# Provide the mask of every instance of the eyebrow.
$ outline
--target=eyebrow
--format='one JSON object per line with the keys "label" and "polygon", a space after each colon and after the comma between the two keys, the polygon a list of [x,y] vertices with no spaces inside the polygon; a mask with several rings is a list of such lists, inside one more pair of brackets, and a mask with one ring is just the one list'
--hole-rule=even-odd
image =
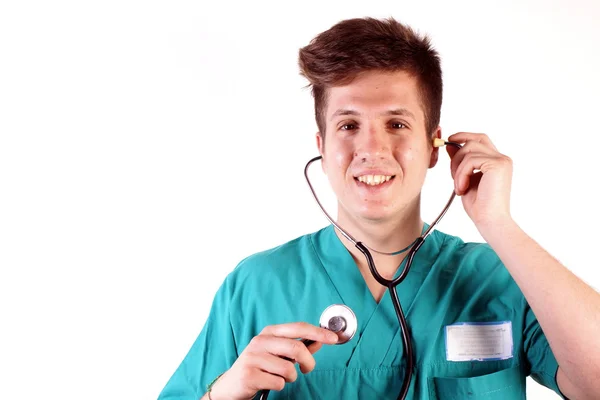
{"label": "eyebrow", "polygon": [[[402,116],[411,118],[416,121],[416,119],[413,113],[408,110],[404,108],[399,108],[390,110],[383,113],[382,115],[391,116]],[[347,109],[337,109],[333,114],[331,118],[332,119],[337,116],[344,116],[349,115],[360,116],[361,114],[355,110]]]}

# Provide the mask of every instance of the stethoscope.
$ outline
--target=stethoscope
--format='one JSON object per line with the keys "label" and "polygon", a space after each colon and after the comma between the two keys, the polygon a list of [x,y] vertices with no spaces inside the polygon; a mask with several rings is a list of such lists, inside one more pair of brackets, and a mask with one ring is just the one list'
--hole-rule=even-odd
{"label": "stethoscope", "polygon": [[[308,175],[308,170],[311,164],[323,158],[322,156],[317,156],[308,161],[304,169],[305,178],[316,202],[330,223],[365,256],[371,273],[378,282],[389,289],[392,301],[401,329],[403,345],[406,350],[406,371],[398,400],[404,400],[408,393],[412,377],[414,365],[414,355],[408,326],[399,299],[396,287],[407,277],[416,253],[423,244],[426,239],[446,213],[451,205],[456,195],[455,190],[440,214],[422,235],[416,239],[410,247],[404,268],[398,277],[392,280],[385,279],[378,272],[369,249],[374,252],[384,255],[396,255],[408,250],[406,249],[396,252],[387,253],[373,249],[358,241],[336,223],[327,212],[319,200]],[[335,304],[326,308],[320,319],[320,326],[337,333],[339,339],[336,344],[343,344],[350,340],[355,334],[358,324],[354,312],[347,306],[340,304]],[[463,148],[459,143],[447,141],[434,137],[433,147],[441,147],[445,145],[449,145],[459,148]],[[263,390],[258,400],[267,400],[269,390]],[[307,346],[315,342],[305,339],[301,341]]]}

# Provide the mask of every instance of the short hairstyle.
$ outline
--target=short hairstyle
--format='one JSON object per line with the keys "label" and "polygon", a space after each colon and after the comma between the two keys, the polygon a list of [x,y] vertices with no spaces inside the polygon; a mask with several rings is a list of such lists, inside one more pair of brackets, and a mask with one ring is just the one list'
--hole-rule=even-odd
{"label": "short hairstyle", "polygon": [[362,72],[377,70],[393,72],[404,71],[417,78],[421,103],[425,117],[425,127],[428,135],[432,136],[439,124],[442,102],[443,83],[440,58],[438,52],[432,47],[428,36],[418,34],[411,28],[391,18],[381,20],[369,17],[343,20],[317,36],[306,46],[299,50],[299,65],[301,75],[308,79],[314,99],[316,123],[323,138],[326,130],[325,112],[327,105],[327,88],[348,84]]}

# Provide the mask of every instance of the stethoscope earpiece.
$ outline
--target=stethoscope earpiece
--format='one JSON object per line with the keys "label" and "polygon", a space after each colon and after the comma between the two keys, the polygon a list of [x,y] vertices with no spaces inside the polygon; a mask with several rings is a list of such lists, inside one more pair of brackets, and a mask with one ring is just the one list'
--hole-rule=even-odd
{"label": "stethoscope earpiece", "polygon": [[441,147],[445,145],[446,145],[446,141],[442,139],[438,138],[434,138],[433,141],[433,147]]}

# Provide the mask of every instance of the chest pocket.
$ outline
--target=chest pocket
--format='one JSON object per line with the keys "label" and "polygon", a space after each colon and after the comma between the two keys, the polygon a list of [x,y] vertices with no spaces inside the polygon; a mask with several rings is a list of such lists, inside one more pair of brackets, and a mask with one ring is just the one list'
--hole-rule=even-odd
{"label": "chest pocket", "polygon": [[442,378],[434,377],[429,379],[429,389],[430,399],[435,400],[462,400],[467,399],[480,400],[491,400],[522,399],[526,399],[525,380],[521,373],[518,365],[513,367],[489,374],[475,377],[463,378]]}

